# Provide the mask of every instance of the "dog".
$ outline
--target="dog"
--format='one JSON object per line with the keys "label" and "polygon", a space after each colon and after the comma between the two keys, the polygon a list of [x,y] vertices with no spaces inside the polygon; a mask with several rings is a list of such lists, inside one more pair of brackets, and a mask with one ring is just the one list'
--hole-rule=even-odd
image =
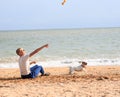
{"label": "dog", "polygon": [[74,74],[75,71],[83,71],[87,74],[86,68],[87,64],[87,62],[82,62],[82,65],[81,63],[79,60],[79,64],[81,64],[81,65],[72,67],[70,65],[69,70],[69,74]]}

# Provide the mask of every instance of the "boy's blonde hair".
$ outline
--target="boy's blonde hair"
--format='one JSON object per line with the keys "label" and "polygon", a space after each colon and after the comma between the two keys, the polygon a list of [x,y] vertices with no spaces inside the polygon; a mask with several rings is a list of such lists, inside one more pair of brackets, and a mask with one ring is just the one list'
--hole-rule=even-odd
{"label": "boy's blonde hair", "polygon": [[18,48],[16,51],[16,54],[19,55],[19,53],[21,49],[22,48]]}

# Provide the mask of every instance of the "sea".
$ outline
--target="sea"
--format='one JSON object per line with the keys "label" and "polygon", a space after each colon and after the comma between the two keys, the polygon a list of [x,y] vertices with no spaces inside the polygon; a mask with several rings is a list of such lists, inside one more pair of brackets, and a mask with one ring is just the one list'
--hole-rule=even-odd
{"label": "sea", "polygon": [[18,68],[18,62],[19,56],[16,55],[16,49],[22,47],[20,48],[24,48],[27,53],[30,53],[39,47],[40,47],[45,44],[49,44],[49,47],[43,49],[38,53],[32,57],[31,56],[30,61],[36,60],[37,64],[44,66],[42,67],[61,67],[74,66],[79,64],[83,61],[87,62],[88,66],[113,65],[120,65],[120,28],[83,28],[81,29],[63,29],[35,30],[29,30],[9,31],[0,31],[0,68]]}

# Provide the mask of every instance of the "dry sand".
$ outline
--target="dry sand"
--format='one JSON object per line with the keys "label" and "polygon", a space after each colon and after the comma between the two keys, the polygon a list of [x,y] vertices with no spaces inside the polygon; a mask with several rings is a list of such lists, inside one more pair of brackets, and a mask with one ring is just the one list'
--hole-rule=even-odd
{"label": "dry sand", "polygon": [[88,74],[86,74],[83,72],[77,72],[73,75],[68,75],[69,69],[64,67],[65,68],[45,68],[45,71],[49,72],[52,74],[50,76],[46,76],[38,77],[34,79],[21,79],[20,77],[19,70],[17,69],[0,69],[0,97],[120,97],[120,66],[88,66],[87,68]]}

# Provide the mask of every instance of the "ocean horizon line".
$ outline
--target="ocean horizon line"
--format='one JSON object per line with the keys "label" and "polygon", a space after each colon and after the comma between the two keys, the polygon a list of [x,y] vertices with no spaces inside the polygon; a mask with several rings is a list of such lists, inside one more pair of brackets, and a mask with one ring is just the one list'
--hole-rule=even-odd
{"label": "ocean horizon line", "polygon": [[87,27],[85,28],[52,28],[38,29],[25,29],[11,30],[0,30],[0,32],[16,32],[27,31],[25,32],[30,31],[42,31],[55,30],[83,30],[96,29],[120,29],[120,27]]}

